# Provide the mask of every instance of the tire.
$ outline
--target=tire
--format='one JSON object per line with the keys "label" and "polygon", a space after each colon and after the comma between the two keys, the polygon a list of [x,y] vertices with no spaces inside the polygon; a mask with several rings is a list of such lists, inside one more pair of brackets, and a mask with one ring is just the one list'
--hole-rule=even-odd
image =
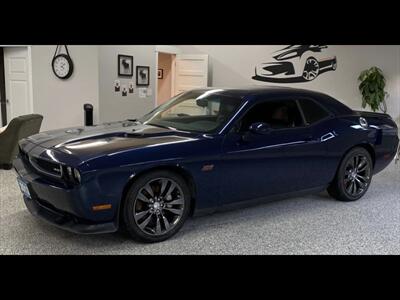
{"label": "tire", "polygon": [[318,77],[320,69],[318,61],[313,57],[310,57],[306,60],[302,76],[305,81],[311,81]]}
{"label": "tire", "polygon": [[130,188],[124,200],[123,211],[123,216],[124,226],[133,239],[137,241],[150,243],[163,241],[171,237],[179,231],[188,217],[191,203],[190,198],[190,191],[186,182],[181,176],[173,172],[161,170],[148,173],[138,178]]}
{"label": "tire", "polygon": [[328,188],[327,191],[332,197],[340,201],[346,201],[346,202],[358,200],[367,192],[371,182],[373,170],[373,165],[371,157],[368,151],[361,147],[357,147],[350,150],[343,158],[336,174],[335,178]]}

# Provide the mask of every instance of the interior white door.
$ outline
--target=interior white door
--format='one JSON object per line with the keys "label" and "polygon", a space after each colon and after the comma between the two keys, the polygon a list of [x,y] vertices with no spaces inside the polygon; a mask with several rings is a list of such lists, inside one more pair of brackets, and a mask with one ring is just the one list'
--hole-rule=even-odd
{"label": "interior white door", "polygon": [[9,121],[18,116],[31,113],[30,77],[29,74],[29,66],[28,47],[11,47],[9,48],[4,48],[5,83],[6,97],[7,120]]}
{"label": "interior white door", "polygon": [[199,88],[203,88],[208,86],[208,55],[190,54],[177,54],[175,61],[175,84],[174,95],[184,92],[191,89]]}

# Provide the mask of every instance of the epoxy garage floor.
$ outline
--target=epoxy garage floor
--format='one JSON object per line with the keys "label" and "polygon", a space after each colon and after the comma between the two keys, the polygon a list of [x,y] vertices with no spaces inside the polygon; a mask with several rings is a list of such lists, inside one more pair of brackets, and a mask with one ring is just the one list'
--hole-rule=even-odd
{"label": "epoxy garage floor", "polygon": [[1,199],[0,216],[1,243],[0,254],[400,254],[400,164],[396,165],[392,163],[387,169],[375,176],[368,192],[360,201],[349,203],[342,203],[329,198],[326,193],[304,197],[294,198],[212,215],[189,219],[180,232],[171,239],[157,244],[138,244],[120,233],[88,236],[69,233],[46,224],[32,217],[24,206],[16,181],[15,172],[0,170],[0,195]]}

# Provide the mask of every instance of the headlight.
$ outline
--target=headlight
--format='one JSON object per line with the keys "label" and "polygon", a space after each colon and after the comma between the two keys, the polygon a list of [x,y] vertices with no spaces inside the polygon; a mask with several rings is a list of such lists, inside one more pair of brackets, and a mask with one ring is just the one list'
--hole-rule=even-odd
{"label": "headlight", "polygon": [[81,176],[78,170],[74,168],[73,171],[75,180],[79,183],[81,183]]}

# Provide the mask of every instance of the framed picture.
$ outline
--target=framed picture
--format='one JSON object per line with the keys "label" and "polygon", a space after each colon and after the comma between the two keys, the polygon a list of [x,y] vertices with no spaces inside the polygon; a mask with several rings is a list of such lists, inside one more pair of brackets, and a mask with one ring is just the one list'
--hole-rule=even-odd
{"label": "framed picture", "polygon": [[127,91],[127,86],[126,85],[122,85],[122,96],[127,96],[128,90]]}
{"label": "framed picture", "polygon": [[129,93],[134,93],[134,82],[130,81],[132,82],[129,82]]}
{"label": "framed picture", "polygon": [[150,70],[148,66],[136,66],[136,85],[139,86],[149,86]]}
{"label": "framed picture", "polygon": [[114,90],[115,92],[119,92],[120,90],[121,84],[120,86],[120,81],[119,80],[115,80],[114,85]]}
{"label": "framed picture", "polygon": [[158,79],[163,79],[163,69],[158,69],[158,71],[157,75]]}
{"label": "framed picture", "polygon": [[118,55],[118,76],[122,76],[131,77],[133,76],[133,56],[123,55]]}

